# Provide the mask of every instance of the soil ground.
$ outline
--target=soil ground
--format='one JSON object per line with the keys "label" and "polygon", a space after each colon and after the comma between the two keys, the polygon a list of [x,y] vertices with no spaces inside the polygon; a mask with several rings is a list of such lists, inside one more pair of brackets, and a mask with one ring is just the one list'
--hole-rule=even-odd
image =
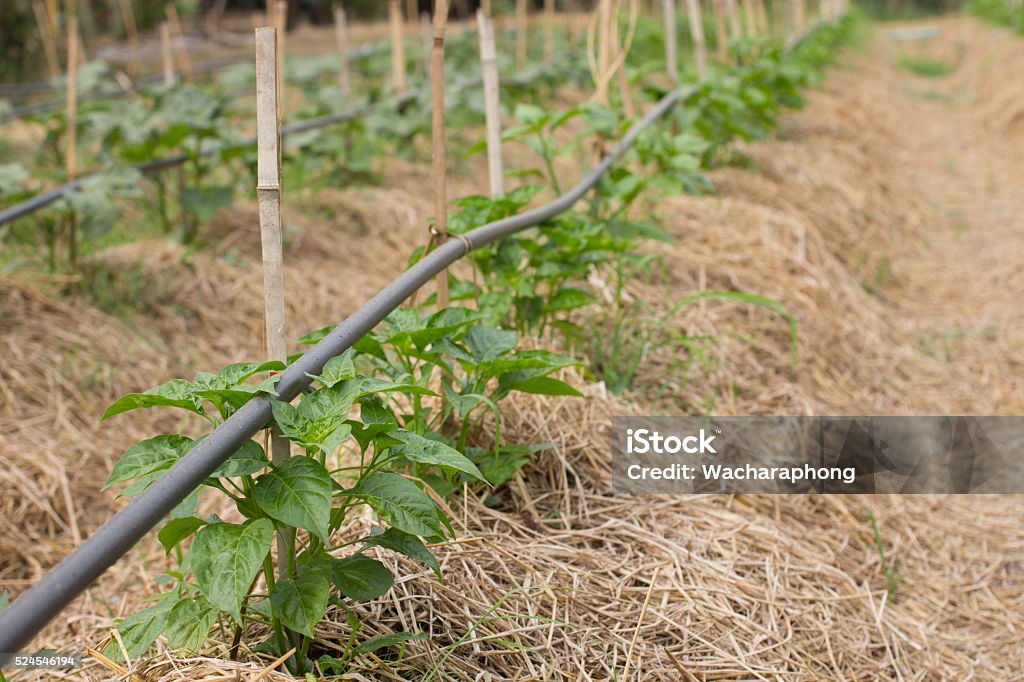
{"label": "soil ground", "polygon": [[[427,671],[445,658],[439,677],[454,680],[611,680],[654,680],[709,679],[1020,679],[1024,664],[1024,503],[1012,496],[618,498],[608,492],[607,427],[612,413],[705,411],[728,414],[1024,414],[1024,318],[1018,305],[1024,285],[1024,190],[1020,184],[1024,142],[1024,39],[959,16],[925,22],[940,32],[924,43],[894,42],[888,25],[876,26],[867,46],[847,52],[803,110],[787,115],[777,138],[741,147],[743,163],[712,172],[717,196],[663,198],[654,209],[676,242],[660,250],[668,275],[633,282],[628,293],[680,334],[714,336],[707,360],[679,371],[669,350],[648,358],[631,393],[615,398],[603,386],[576,379],[587,400],[520,398],[506,411],[504,431],[526,442],[559,442],[525,471],[525,491],[501,490],[503,509],[489,509],[473,498],[452,501],[462,541],[435,549],[446,568],[444,583],[409,563],[393,593],[361,610],[370,631],[423,630],[431,637],[408,648],[408,661]],[[131,272],[143,262],[137,312],[125,320],[107,315],[51,278],[21,274],[0,278],[0,339],[8,359],[0,368],[0,476],[7,492],[0,502],[0,588],[19,594],[122,503],[98,490],[119,453],[136,440],[179,426],[175,418],[144,411],[98,424],[101,408],[122,393],[260,354],[262,329],[255,206],[246,202],[217,217],[206,236],[211,248],[194,254],[166,242],[124,246],[99,255],[105,270]],[[410,244],[425,239],[424,218],[431,211],[427,168],[388,160],[386,186],[322,191],[286,215],[289,325],[298,332],[340,320],[401,270]],[[154,538],[141,543],[42,634],[36,643],[79,652],[104,640],[114,619],[136,610],[167,561]],[[160,651],[131,667],[144,680],[247,679],[260,661],[230,664],[204,657],[176,659]],[[791,366],[786,325],[767,312],[715,300],[673,311],[673,302],[702,288],[742,290],[776,298],[799,317],[799,363]],[[898,65],[907,53],[949,62],[951,74],[924,78]],[[899,586],[890,594],[868,520],[869,507],[878,520],[887,560],[896,562]],[[336,614],[317,631],[326,642],[346,636],[345,617]],[[368,661],[355,679],[395,679],[388,665]],[[94,660],[70,679],[121,679]],[[452,196],[481,190],[478,173],[453,181]],[[211,657],[226,646],[214,632]]]}

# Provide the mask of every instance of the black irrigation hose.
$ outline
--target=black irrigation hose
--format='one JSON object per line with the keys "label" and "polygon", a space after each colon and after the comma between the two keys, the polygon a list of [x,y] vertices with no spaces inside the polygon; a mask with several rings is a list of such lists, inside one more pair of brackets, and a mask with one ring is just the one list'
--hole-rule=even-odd
{"label": "black irrigation hose", "polygon": [[[110,519],[0,615],[0,666],[4,665],[56,615],[151,530],[169,512],[204,481],[225,460],[268,423],[271,417],[271,397],[261,394],[254,397],[179,460],[139,496]],[[571,189],[547,205],[476,228],[464,235],[465,240],[451,239],[404,272],[281,373],[277,388],[279,400],[291,401],[320,374],[327,361],[350,348],[412,294],[468,252],[545,221],[568,210],[585,195],[630,147],[643,129],[667,113],[676,104],[697,90],[695,86],[674,90],[663,97],[651,111],[629,129],[611,154],[606,156]]]}

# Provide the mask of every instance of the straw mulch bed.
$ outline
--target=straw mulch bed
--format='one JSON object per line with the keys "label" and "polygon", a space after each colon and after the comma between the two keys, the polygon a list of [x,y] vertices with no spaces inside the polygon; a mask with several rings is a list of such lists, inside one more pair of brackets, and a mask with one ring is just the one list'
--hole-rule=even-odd
{"label": "straw mulch bed", "polygon": [[[1022,90],[1006,76],[1024,66],[1024,43],[969,20],[943,21],[936,51],[966,40],[962,65],[948,80],[926,83],[892,66],[899,49],[878,35],[869,53],[851,55],[812,96],[807,110],[787,118],[779,139],[742,148],[758,171],[727,168],[713,173],[719,197],[665,199],[655,209],[677,242],[660,250],[666,274],[635,280],[627,293],[666,329],[691,338],[710,336],[706,360],[681,368],[672,345],[651,350],[629,395],[614,398],[603,386],[573,376],[587,400],[517,397],[505,409],[503,431],[510,440],[559,443],[527,467],[522,485],[496,490],[496,509],[472,495],[449,500],[460,540],[434,549],[445,569],[443,582],[420,566],[385,555],[401,577],[389,595],[359,607],[365,626],[358,638],[399,630],[424,632],[429,638],[408,644],[404,658],[362,656],[350,680],[448,679],[452,680],[1019,679],[1024,661],[1024,507],[1013,497],[617,497],[609,494],[608,431],[611,414],[710,409],[719,414],[1011,414],[1023,411],[1020,303],[1024,203],[1012,186],[1024,149],[1018,130]],[[0,335],[9,361],[0,366],[0,481],[11,493],[0,499],[0,587],[18,593],[121,504],[98,490],[117,454],[136,439],[177,426],[176,418],[145,411],[97,425],[103,406],[118,395],[200,368],[261,355],[255,208],[244,205],[222,216],[207,236],[212,248],[196,255],[152,243],[101,254],[105,269],[126,271],[159,289],[137,314],[121,322],[94,309],[72,283],[5,278],[0,289]],[[303,330],[342,318],[402,267],[410,243],[421,242],[430,198],[410,187],[428,186],[425,170],[389,161],[389,189],[325,191],[286,218],[290,327]],[[100,645],[115,617],[128,614],[158,588],[151,582],[167,564],[154,540],[146,540],[77,601],[37,641],[72,651]],[[203,657],[174,656],[161,649],[129,666],[135,680],[290,680],[247,651],[239,663],[223,662],[224,638],[216,629]],[[676,300],[700,290],[742,290],[776,298],[799,318],[799,363],[791,365],[786,324],[774,313],[715,299],[673,310]],[[316,633],[326,652],[349,637],[344,614],[332,611]],[[886,560],[895,563],[898,585],[890,593],[867,510],[877,517]],[[125,676],[92,660],[70,679],[122,680]],[[474,182],[459,180],[452,194],[474,190]],[[941,89],[949,98],[920,96],[926,88]]]}

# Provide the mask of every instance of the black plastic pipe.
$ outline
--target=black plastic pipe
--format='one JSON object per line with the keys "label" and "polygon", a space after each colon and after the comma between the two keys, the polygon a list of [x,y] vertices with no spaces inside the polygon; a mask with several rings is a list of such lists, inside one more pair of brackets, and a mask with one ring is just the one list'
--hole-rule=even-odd
{"label": "black plastic pipe", "polygon": [[653,109],[627,131],[614,150],[572,188],[549,204],[477,228],[463,235],[467,241],[452,239],[437,248],[390,283],[284,371],[277,384],[278,398],[261,394],[253,398],[185,455],[140,495],[111,518],[0,615],[0,668],[28,643],[53,618],[97,578],[127,552],[222,463],[268,423],[271,417],[271,399],[291,401],[320,374],[327,361],[347,350],[428,281],[471,251],[527,228],[532,227],[566,211],[582,198],[632,145],[640,132],[696,89],[675,89],[661,99]]}

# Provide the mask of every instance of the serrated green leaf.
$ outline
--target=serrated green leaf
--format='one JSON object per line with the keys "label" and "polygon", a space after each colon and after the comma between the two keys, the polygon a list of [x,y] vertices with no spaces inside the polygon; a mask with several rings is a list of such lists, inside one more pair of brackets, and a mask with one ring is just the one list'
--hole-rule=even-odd
{"label": "serrated green leaf", "polygon": [[192,543],[189,554],[198,587],[210,603],[233,616],[237,622],[241,622],[240,606],[272,545],[274,526],[270,519],[257,519],[240,525],[225,523],[210,524],[200,530]]}
{"label": "serrated green leaf", "polygon": [[355,601],[370,601],[386,593],[394,585],[394,579],[386,567],[380,562],[360,554],[356,554],[339,560],[331,561],[332,579],[334,583],[344,595]]}
{"label": "serrated green leaf", "polygon": [[374,546],[385,548],[419,561],[430,567],[440,579],[441,575],[440,565],[434,556],[418,537],[397,528],[393,527],[386,530],[363,538],[364,548]]}
{"label": "serrated green leaf", "polygon": [[158,533],[158,540],[165,549],[168,555],[173,548],[200,528],[206,524],[206,522],[193,516],[182,517],[175,519],[166,524]]}
{"label": "serrated green leaf", "polygon": [[283,523],[308,530],[327,544],[331,503],[332,481],[330,475],[324,467],[309,457],[294,456],[257,478],[254,490],[254,498],[260,508],[269,516]]}
{"label": "serrated green leaf", "polygon": [[442,535],[442,528],[438,509],[426,494],[412,482],[395,473],[385,472],[372,474],[363,478],[352,488],[341,494],[365,500],[379,515],[385,521],[398,528],[414,535],[430,537]]}
{"label": "serrated green leaf", "polygon": [[323,618],[327,610],[330,586],[328,570],[325,565],[323,569],[317,568],[309,568],[301,573],[294,579],[279,580],[270,595],[270,600],[274,615],[289,629],[312,637],[314,628]]}
{"label": "serrated green leaf", "polygon": [[182,457],[192,446],[193,441],[187,437],[176,435],[163,435],[141,441],[128,448],[117,463],[102,488],[106,489],[116,483],[148,476],[166,469]]}

